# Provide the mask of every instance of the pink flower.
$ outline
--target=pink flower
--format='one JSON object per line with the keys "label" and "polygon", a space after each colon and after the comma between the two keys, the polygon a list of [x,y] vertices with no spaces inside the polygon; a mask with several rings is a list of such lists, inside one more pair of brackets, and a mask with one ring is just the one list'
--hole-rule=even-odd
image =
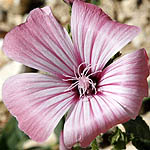
{"label": "pink flower", "polygon": [[11,77],[4,83],[3,90],[3,100],[8,109],[17,119],[19,123],[19,128],[27,134],[34,140],[41,142],[47,139],[62,117],[68,112],[64,128],[64,142],[67,148],[71,148],[76,142],[80,143],[82,147],[88,146],[93,139],[99,134],[105,132],[110,128],[117,124],[125,122],[132,118],[134,118],[138,115],[141,105],[143,97],[148,95],[148,90],[147,80],[148,72],[148,68],[146,51],[143,49],[138,50],[130,54],[124,56],[113,63],[106,67],[105,66],[112,56],[133,39],[137,35],[139,31],[138,27],[121,24],[110,19],[101,9],[94,5],[85,3],[80,1],[75,1],[72,7],[71,28],[73,43],[66,30],[55,19],[49,7],[45,7],[41,9],[37,8],[30,13],[27,22],[16,27],[5,36],[3,48],[6,55],[12,59],[20,62],[26,65],[50,73],[46,75],[37,73],[27,73],[21,74]]}
{"label": "pink flower", "polygon": [[63,131],[62,131],[60,135],[59,142],[59,150],[73,150],[69,148],[69,149],[65,146],[64,142]]}
{"label": "pink flower", "polygon": [[149,65],[149,76],[150,74],[150,63]]}

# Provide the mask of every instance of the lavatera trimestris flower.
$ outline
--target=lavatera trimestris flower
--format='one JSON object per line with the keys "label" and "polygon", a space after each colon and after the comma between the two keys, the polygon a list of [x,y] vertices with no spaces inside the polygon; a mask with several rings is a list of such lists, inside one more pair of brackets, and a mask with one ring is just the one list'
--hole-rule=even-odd
{"label": "lavatera trimestris flower", "polygon": [[134,118],[138,115],[141,105],[143,97],[148,95],[148,90],[147,78],[148,74],[148,58],[145,49],[138,50],[124,56],[112,63],[106,67],[105,66],[110,59],[137,35],[139,31],[138,27],[119,23],[110,19],[101,9],[94,5],[79,1],[74,1],[72,8],[71,21],[71,25],[72,41],[67,32],[57,21],[53,15],[49,7],[38,8],[30,12],[29,16],[26,22],[16,27],[7,34],[4,40],[3,50],[7,56],[14,60],[22,63],[28,66],[48,73],[47,75],[36,73],[26,73],[17,75],[9,78],[3,85],[3,101],[12,115],[16,117],[19,123],[19,128],[25,132],[32,139],[39,142],[45,141],[57,125],[62,117],[67,115],[63,133],[64,143],[68,148],[72,147],[75,143],[79,142],[82,147],[86,147],[98,134],[106,132],[110,128],[116,125],[127,121],[132,118]]}

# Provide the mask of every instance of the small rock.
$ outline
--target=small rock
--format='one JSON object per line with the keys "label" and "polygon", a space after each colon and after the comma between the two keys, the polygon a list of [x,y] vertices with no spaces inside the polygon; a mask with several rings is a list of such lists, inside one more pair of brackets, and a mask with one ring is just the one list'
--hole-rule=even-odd
{"label": "small rock", "polygon": [[68,23],[70,22],[70,15],[69,10],[70,12],[69,6],[66,4],[61,0],[62,1],[58,0],[47,0],[46,3],[46,5],[50,6],[52,10],[54,15],[60,23],[64,26]]}
{"label": "small rock", "polygon": [[14,61],[10,61],[12,62],[9,62],[0,69],[0,100],[2,100],[2,88],[3,84],[8,77],[9,79],[9,77],[17,74],[21,72],[22,66],[23,65],[19,63]]}

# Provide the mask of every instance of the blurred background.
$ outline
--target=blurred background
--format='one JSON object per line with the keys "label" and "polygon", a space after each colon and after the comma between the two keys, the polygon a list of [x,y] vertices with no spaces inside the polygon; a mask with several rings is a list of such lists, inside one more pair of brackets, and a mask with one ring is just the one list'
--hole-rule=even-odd
{"label": "blurred background", "polygon": [[[57,132],[53,133],[48,140],[44,144],[39,144],[31,140],[22,132],[18,129],[16,120],[11,116],[5,107],[2,101],[2,85],[5,80],[10,76],[20,73],[25,72],[36,72],[36,70],[27,67],[17,62],[12,61],[8,57],[3,54],[2,47],[3,39],[6,33],[10,31],[13,27],[25,21],[27,17],[29,12],[33,9],[38,7],[42,7],[47,5],[52,8],[53,13],[60,23],[65,27],[70,23],[70,7],[61,0],[0,0],[0,150],[29,150],[33,149],[36,150],[58,150],[58,143]],[[91,1],[97,4],[108,14],[114,19],[122,23],[139,26],[141,29],[141,33],[130,43],[121,51],[123,55],[137,49],[144,48],[148,51],[148,56],[150,56],[150,0],[102,0],[98,1],[96,0]],[[146,123],[150,125],[150,99],[144,99],[143,105],[141,111],[142,116]],[[106,146],[110,145],[109,141],[105,143],[102,143],[102,148],[111,149]],[[129,142],[127,149],[135,150]],[[120,124],[120,127],[123,131],[123,128]]]}

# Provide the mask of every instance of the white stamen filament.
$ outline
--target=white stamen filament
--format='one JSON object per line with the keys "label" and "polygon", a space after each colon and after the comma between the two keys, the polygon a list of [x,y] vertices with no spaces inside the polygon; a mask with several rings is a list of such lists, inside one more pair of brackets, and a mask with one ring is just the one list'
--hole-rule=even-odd
{"label": "white stamen filament", "polygon": [[69,91],[73,89],[78,86],[78,89],[80,97],[85,96],[85,94],[88,94],[90,90],[89,88],[91,88],[93,91],[94,89],[95,95],[97,91],[96,90],[96,83],[94,83],[92,79],[89,78],[90,76],[95,74],[99,72],[103,72],[100,70],[101,71],[96,71],[87,75],[90,70],[93,66],[90,64],[86,66],[82,72],[83,73],[80,73],[80,69],[83,64],[87,64],[85,63],[81,63],[78,67],[77,72],[77,74],[74,67],[74,76],[76,77],[73,77],[69,75],[63,75],[68,78],[70,79],[62,79],[65,81],[75,81],[75,82],[71,84],[71,86],[67,89],[64,91]]}

